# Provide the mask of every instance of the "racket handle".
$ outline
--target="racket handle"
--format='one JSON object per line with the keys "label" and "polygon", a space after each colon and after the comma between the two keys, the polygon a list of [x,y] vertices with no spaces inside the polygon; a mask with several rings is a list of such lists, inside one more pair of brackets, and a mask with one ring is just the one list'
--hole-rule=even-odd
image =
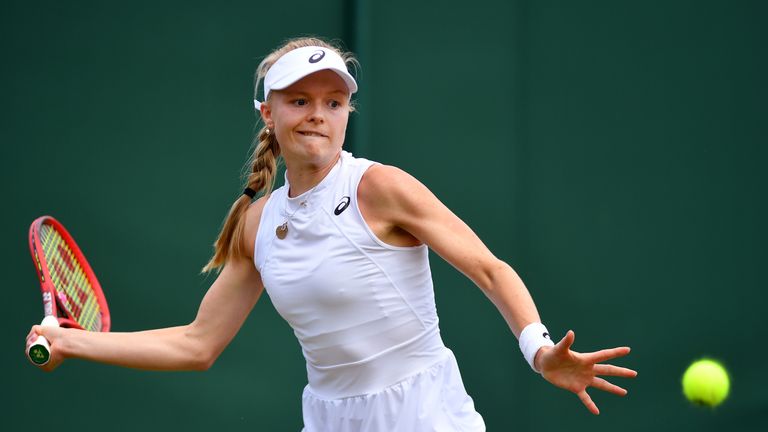
{"label": "racket handle", "polygon": [[[50,345],[48,341],[44,336],[40,335],[30,346],[27,351],[27,356],[35,365],[40,366],[47,364],[50,358]],[[42,320],[41,325],[44,326],[59,327],[58,319],[50,314]]]}

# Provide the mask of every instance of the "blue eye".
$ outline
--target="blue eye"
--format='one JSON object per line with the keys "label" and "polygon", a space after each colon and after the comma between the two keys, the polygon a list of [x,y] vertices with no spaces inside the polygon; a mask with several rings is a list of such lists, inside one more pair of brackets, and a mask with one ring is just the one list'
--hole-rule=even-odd
{"label": "blue eye", "polygon": [[329,104],[331,108],[337,108],[341,106],[341,103],[337,101],[333,100],[329,102]]}
{"label": "blue eye", "polygon": [[299,106],[304,106],[307,104],[307,100],[302,98],[294,100],[294,105]]}

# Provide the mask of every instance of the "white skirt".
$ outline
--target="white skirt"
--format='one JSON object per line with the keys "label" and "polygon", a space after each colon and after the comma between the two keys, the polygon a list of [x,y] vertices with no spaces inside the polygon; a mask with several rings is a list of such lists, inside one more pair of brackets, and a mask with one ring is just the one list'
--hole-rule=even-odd
{"label": "white skirt", "polygon": [[453,352],[447,349],[445,358],[432,366],[378,392],[364,395],[330,400],[321,398],[313,394],[309,386],[305,387],[302,398],[304,427],[303,432],[444,432],[484,432],[486,428],[482,417],[476,412],[471,397],[466,393]]}

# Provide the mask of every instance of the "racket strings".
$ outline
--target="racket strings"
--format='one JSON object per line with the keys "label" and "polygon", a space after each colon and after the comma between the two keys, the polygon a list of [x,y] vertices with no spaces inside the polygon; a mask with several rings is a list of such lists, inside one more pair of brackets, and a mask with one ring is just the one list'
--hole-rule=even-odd
{"label": "racket strings", "polygon": [[58,296],[57,301],[82,328],[91,331],[100,331],[102,326],[101,317],[101,312],[96,295],[82,267],[64,238],[51,226],[44,224],[40,227],[40,234],[43,252],[45,257],[52,282],[56,289]]}

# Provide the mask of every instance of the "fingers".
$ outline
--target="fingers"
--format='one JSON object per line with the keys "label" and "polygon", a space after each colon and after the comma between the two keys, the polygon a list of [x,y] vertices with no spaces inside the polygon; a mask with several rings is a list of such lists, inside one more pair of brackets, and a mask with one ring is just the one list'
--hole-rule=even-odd
{"label": "fingers", "polygon": [[630,347],[616,347],[618,348],[605,349],[598,351],[584,354],[584,359],[592,363],[600,363],[612,359],[625,356],[630,352]]}
{"label": "fingers", "polygon": [[557,350],[566,351],[570,350],[570,349],[573,344],[575,340],[575,333],[570,329],[563,338],[556,345]]}
{"label": "fingers", "polygon": [[624,396],[627,394],[627,390],[623,388],[613,384],[601,378],[596,377],[591,381],[591,386],[598,389],[620,396]]}
{"label": "fingers", "polygon": [[40,334],[38,330],[40,326],[36,325],[30,329],[30,330],[27,336],[26,337],[26,347],[28,348],[37,338]]}
{"label": "fingers", "polygon": [[32,339],[33,341],[37,339],[38,336],[44,335],[44,327],[40,325],[35,325],[33,326],[32,326],[27,336],[27,340]]}
{"label": "fingers", "polygon": [[43,335],[43,326],[37,325],[33,325],[26,337],[25,350],[25,354],[32,344],[33,344],[37,341],[39,337]]}
{"label": "fingers", "polygon": [[40,326],[39,325],[35,325],[33,326],[32,326],[27,336],[27,338],[29,338],[33,336],[36,336],[40,334],[39,331]]}
{"label": "fingers", "polygon": [[593,370],[596,375],[609,376],[614,376],[628,378],[633,378],[637,376],[637,372],[631,369],[611,365],[597,364],[593,366]]}
{"label": "fingers", "polygon": [[596,405],[592,400],[585,390],[580,391],[576,394],[585,406],[591,413],[595,415],[599,415],[599,410]]}

